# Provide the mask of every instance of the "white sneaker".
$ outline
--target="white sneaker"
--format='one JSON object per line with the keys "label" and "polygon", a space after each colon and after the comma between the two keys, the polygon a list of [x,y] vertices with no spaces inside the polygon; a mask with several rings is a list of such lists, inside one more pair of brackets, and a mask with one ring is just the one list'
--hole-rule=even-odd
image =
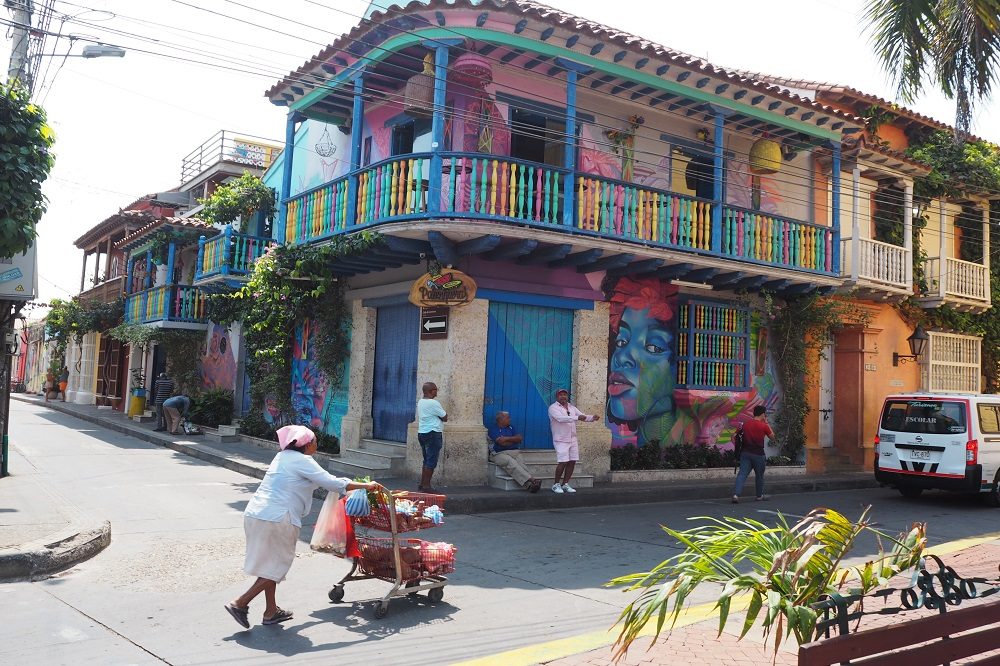
{"label": "white sneaker", "polygon": [[567,484],[563,484],[562,487],[562,491],[566,493],[577,493],[576,489],[573,488]]}
{"label": "white sneaker", "polygon": [[563,486],[557,483],[552,486],[552,492],[560,494],[564,493]]}

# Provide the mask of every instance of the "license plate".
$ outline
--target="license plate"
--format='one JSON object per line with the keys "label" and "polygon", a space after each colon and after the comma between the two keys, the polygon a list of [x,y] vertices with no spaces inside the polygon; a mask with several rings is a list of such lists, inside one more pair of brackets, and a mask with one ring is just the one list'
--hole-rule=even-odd
{"label": "license plate", "polygon": [[911,450],[911,459],[918,460],[929,460],[930,456],[930,451],[924,450]]}

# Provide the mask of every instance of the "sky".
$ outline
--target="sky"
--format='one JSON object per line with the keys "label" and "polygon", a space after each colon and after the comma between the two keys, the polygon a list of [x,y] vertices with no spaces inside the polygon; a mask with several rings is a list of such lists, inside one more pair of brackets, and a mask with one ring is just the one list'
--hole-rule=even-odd
{"label": "sky", "polygon": [[[35,92],[57,134],[55,166],[43,189],[50,202],[39,227],[39,301],[68,297],[79,292],[83,253],[71,243],[87,230],[145,194],[169,190],[179,185],[182,158],[221,130],[283,142],[285,111],[266,100],[263,91],[358,23],[369,3],[365,0],[153,0],[57,0],[49,30],[121,46],[128,50],[125,58],[61,58],[68,51],[79,55],[85,43],[50,39],[40,68],[47,86]],[[890,100],[895,99],[892,83],[880,69],[862,25],[864,0],[701,0],[696,3],[667,0],[547,0],[549,5],[708,60],[717,66],[848,85]],[[989,100],[978,107],[972,132],[1000,143],[1000,108]],[[954,103],[931,91],[909,107],[951,125]],[[0,63],[9,61],[10,37],[0,40]],[[0,9],[0,19],[10,18]]]}

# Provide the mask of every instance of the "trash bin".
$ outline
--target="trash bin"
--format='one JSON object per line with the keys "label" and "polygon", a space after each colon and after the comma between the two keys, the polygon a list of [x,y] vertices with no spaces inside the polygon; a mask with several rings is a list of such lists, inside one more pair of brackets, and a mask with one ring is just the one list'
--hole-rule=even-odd
{"label": "trash bin", "polygon": [[131,417],[143,414],[145,409],[146,397],[146,391],[143,389],[135,389],[130,398],[127,415]]}

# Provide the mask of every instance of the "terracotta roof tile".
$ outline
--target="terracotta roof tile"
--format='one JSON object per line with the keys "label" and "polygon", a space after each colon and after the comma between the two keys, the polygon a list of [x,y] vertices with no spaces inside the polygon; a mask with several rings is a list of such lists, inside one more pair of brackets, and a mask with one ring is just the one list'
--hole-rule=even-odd
{"label": "terracotta roof tile", "polygon": [[616,42],[636,51],[654,55],[673,64],[689,68],[758,90],[839,118],[853,125],[863,125],[862,119],[820,102],[790,92],[787,88],[770,81],[761,80],[744,72],[723,69],[694,56],[667,47],[640,37],[563,11],[531,0],[484,0],[474,3],[469,0],[413,0],[394,5],[386,11],[374,10],[370,19],[363,20],[348,33],[342,35],[303,65],[267,90],[264,95],[272,99],[283,89],[295,84],[302,88],[311,84],[304,82],[303,77],[344,50],[346,46],[368,32],[372,24],[399,12],[459,8],[480,9],[488,5],[498,10],[509,10],[553,24],[572,24],[576,29],[588,31],[592,36]]}
{"label": "terracotta roof tile", "polygon": [[197,218],[163,217],[152,219],[149,223],[130,234],[114,245],[119,249],[126,249],[131,246],[134,246],[136,242],[160,228],[164,226],[186,229],[199,229],[203,230],[218,231],[215,227]]}

